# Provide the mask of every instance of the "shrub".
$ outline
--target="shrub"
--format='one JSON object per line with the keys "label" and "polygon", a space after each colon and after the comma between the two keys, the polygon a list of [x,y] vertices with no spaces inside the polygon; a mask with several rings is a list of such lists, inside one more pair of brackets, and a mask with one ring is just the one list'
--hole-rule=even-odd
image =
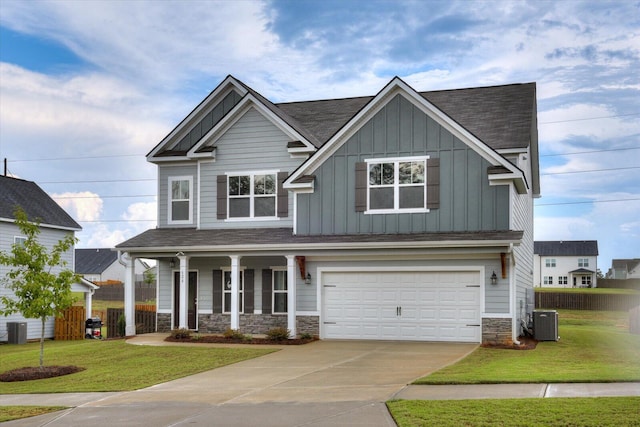
{"label": "shrub", "polygon": [[188,329],[182,328],[178,328],[180,329],[173,329],[171,332],[171,337],[174,339],[190,339],[191,337],[192,332]]}
{"label": "shrub", "polygon": [[245,340],[245,335],[240,332],[239,330],[229,328],[225,330],[224,334],[223,334],[225,338],[233,340]]}
{"label": "shrub", "polygon": [[289,339],[290,335],[290,331],[288,329],[281,327],[276,327],[278,328],[274,328],[270,329],[267,333],[267,336],[270,340],[275,341],[280,341],[284,340]]}
{"label": "shrub", "polygon": [[314,337],[309,333],[304,333],[300,335],[300,338],[304,340],[310,340]]}
{"label": "shrub", "polygon": [[118,317],[116,324],[118,336],[123,337],[126,335],[126,319],[124,314],[120,314]]}

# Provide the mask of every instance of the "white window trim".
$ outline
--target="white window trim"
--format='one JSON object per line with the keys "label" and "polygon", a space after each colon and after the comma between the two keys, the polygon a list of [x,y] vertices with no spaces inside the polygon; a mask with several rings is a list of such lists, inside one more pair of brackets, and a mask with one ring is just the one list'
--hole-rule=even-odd
{"label": "white window trim", "polygon": [[[281,219],[278,216],[278,176],[279,170],[270,170],[266,171],[233,172],[226,172],[227,180],[226,196],[227,204],[227,217],[224,222],[236,222],[249,220],[256,221],[277,221]],[[257,175],[275,175],[275,183],[274,204],[275,202],[274,216],[255,216],[254,207],[255,194],[254,193],[254,177]],[[230,214],[229,202],[230,198],[229,193],[229,189],[230,177],[235,177],[238,176],[250,176],[250,193],[248,197],[250,198],[250,216],[246,217],[231,217]]]}
{"label": "white window trim", "polygon": [[[245,302],[244,298],[245,294],[244,271],[247,267],[240,267],[239,271],[240,273],[240,281],[239,285],[242,284],[242,286],[239,290],[239,299],[242,310],[239,311],[240,314],[244,314]],[[222,273],[222,314],[231,314],[231,311],[225,311],[225,293],[231,293],[231,291],[226,291],[224,278],[225,276],[225,272],[231,273],[231,267],[221,267]]]}
{"label": "white window trim", "polygon": [[553,285],[553,276],[544,276],[543,279],[543,283],[546,285]]}
{"label": "white window trim", "polygon": [[23,245],[25,241],[26,243],[27,237],[25,236],[14,236],[13,242],[14,244],[18,244],[19,240]]}
{"label": "white window trim", "polygon": [[555,268],[557,264],[556,259],[554,258],[546,258],[545,261],[545,267],[548,268]]}
{"label": "white window trim", "polygon": [[[366,159],[364,161],[367,165],[367,191],[366,195],[367,199],[367,209],[363,214],[387,214],[410,213],[427,213],[430,211],[427,207],[427,161],[431,156],[409,156],[407,157],[378,158]],[[397,175],[399,170],[398,165],[401,162],[411,162],[413,161],[424,161],[425,165],[424,170],[425,177],[424,188],[424,208],[407,208],[403,209],[399,208],[400,183]],[[394,163],[394,171],[395,177],[393,186],[394,190],[394,209],[370,209],[370,188],[369,170],[370,164],[374,164],[377,163]]]}
{"label": "white window trim", "polygon": [[273,315],[287,315],[289,311],[283,312],[275,312],[275,297],[276,293],[288,295],[289,285],[290,284],[286,283],[287,289],[284,291],[275,291],[275,272],[277,271],[285,273],[285,280],[288,278],[287,273],[287,267],[272,267],[272,278],[271,289],[272,311],[271,311]]}
{"label": "white window trim", "polygon": [[585,267],[589,267],[589,258],[578,258],[578,267],[585,268]]}
{"label": "white window trim", "polygon": [[568,285],[568,276],[558,276],[558,284],[561,285]]}
{"label": "white window trim", "polygon": [[[193,224],[193,204],[194,200],[193,185],[193,176],[169,176],[168,179],[168,188],[167,211],[167,223],[172,225],[176,225]],[[189,202],[188,213],[189,215],[187,220],[172,220],[172,205],[173,201],[172,194],[172,183],[176,181],[189,181]]]}

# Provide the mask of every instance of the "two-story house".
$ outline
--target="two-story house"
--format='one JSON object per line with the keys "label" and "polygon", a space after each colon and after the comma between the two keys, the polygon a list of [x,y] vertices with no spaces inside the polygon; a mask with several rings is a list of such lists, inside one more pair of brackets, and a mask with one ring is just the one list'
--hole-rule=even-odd
{"label": "two-story house", "polygon": [[[38,237],[38,242],[50,250],[56,243],[67,235],[81,230],[80,225],[63,210],[59,205],[34,182],[4,176],[0,176],[0,250],[10,254],[12,245],[21,243],[27,238],[21,234],[19,227],[15,223],[15,210],[18,206],[24,210],[29,221],[40,222],[40,233]],[[7,322],[27,323],[27,339],[33,339],[40,338],[42,324],[40,319],[26,319],[20,314],[15,314],[8,316],[0,316],[0,341],[7,341],[8,337],[7,328]],[[72,285],[72,292],[83,292],[85,296],[85,304],[87,315],[91,316],[92,297],[93,291],[98,287],[85,280]],[[67,264],[67,268],[74,269],[74,249],[72,248],[61,257]],[[54,318],[49,318],[45,323],[45,338],[51,338],[54,334]],[[13,292],[0,282],[0,296],[13,296]],[[4,280],[10,270],[10,266],[0,265],[0,280]]]}
{"label": "two-story house", "polygon": [[178,327],[218,333],[230,328],[246,333],[264,333],[275,326],[288,327],[292,335],[310,333],[324,339],[357,339],[485,342],[517,341],[525,315],[527,289],[533,286],[533,198],[539,196],[536,90],[534,83],[427,92],[419,92],[395,77],[375,96],[275,104],[230,75],[148,154],[147,160],[158,166],[158,226],[116,246],[128,268],[125,280],[125,312],[128,335],[135,334],[132,288],[134,259],[141,257],[157,259],[157,323],[159,332]]}
{"label": "two-story house", "polygon": [[534,241],[534,286],[539,287],[573,288],[578,287],[597,287],[597,267],[598,247],[597,240],[589,241]]}
{"label": "two-story house", "polygon": [[[125,266],[118,261],[117,253],[109,248],[84,248],[75,250],[75,272],[93,283],[100,284],[103,282],[120,282],[124,283],[125,271]],[[135,266],[135,273],[138,281],[142,281],[142,277],[144,273],[149,267],[143,259],[136,259]]]}
{"label": "two-story house", "polygon": [[640,258],[636,258],[632,259],[612,259],[612,267],[608,271],[606,277],[608,279],[616,279],[620,280],[635,279],[640,279]]}

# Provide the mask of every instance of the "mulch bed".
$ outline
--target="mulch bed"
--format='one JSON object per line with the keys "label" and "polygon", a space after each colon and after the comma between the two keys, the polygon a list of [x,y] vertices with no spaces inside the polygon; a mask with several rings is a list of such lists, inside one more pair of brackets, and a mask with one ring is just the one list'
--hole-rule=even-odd
{"label": "mulch bed", "polygon": [[25,381],[50,378],[71,374],[85,370],[85,368],[76,366],[46,366],[42,367],[25,367],[12,370],[0,374],[0,382],[8,382]]}
{"label": "mulch bed", "polygon": [[269,345],[300,345],[309,343],[318,339],[316,338],[310,338],[304,339],[300,338],[281,340],[273,340],[268,338],[258,337],[254,337],[249,340],[229,338],[218,335],[201,335],[197,337],[192,336],[191,338],[177,338],[170,336],[164,340],[168,342],[196,343],[210,343],[233,344],[246,344]]}
{"label": "mulch bed", "polygon": [[520,345],[517,345],[513,343],[503,344],[484,344],[480,347],[491,348],[505,349],[522,350],[531,350],[536,348],[538,341],[530,337],[519,337]]}

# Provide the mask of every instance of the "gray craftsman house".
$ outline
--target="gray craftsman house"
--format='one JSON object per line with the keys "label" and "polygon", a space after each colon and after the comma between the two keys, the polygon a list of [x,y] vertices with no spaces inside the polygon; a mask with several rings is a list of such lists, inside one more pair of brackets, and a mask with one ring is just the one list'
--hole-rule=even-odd
{"label": "gray craftsman house", "polygon": [[400,340],[490,343],[517,341],[525,315],[527,289],[533,286],[533,199],[539,196],[536,90],[534,83],[427,92],[418,92],[396,77],[374,96],[275,104],[230,75],[146,156],[158,168],[158,226],[118,245],[121,260],[127,264],[125,308],[128,334],[133,334],[133,261],[137,258],[157,259],[157,329],[164,332],[176,327],[218,333],[230,328],[246,333],[264,333],[276,326],[288,327],[292,335],[307,333],[326,339]]}

